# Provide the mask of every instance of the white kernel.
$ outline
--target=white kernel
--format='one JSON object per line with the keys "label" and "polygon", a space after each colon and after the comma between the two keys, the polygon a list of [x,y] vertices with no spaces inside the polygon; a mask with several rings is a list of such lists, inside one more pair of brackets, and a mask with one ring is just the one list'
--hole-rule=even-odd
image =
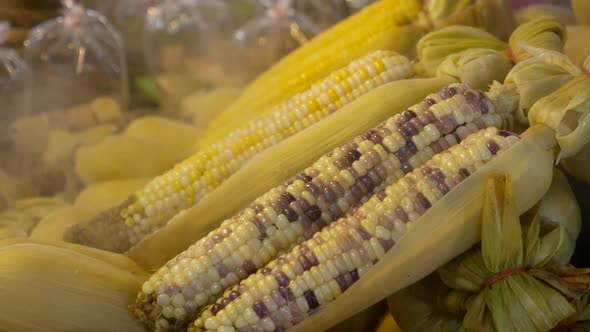
{"label": "white kernel", "polygon": [[218,329],[220,325],[216,317],[212,316],[213,317],[209,317],[205,322],[205,328],[208,330],[213,331]]}

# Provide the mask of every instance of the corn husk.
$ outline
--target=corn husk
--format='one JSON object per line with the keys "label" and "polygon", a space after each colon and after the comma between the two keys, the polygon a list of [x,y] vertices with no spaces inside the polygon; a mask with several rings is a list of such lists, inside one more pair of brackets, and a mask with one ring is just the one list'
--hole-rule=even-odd
{"label": "corn husk", "polygon": [[[482,244],[457,258],[439,270],[439,274],[444,283],[455,290],[474,293],[475,297],[469,301],[463,322],[464,331],[548,331],[565,319],[575,313],[575,307],[567,300],[580,298],[584,287],[576,281],[573,282],[564,277],[571,273],[571,269],[563,267],[549,268],[547,266],[567,238],[563,226],[542,229],[538,212],[532,214],[532,220],[523,220],[522,227],[514,206],[514,200],[510,178],[498,176],[489,179],[482,217]],[[506,271],[519,268],[527,269],[485,286],[487,280]]]}
{"label": "corn husk", "polygon": [[535,103],[531,109],[528,117],[531,125],[542,124],[553,129],[556,133],[556,139],[559,145],[560,151],[558,156],[558,160],[568,158],[574,156],[584,149],[587,143],[590,139],[590,120],[588,116],[590,108],[590,80],[584,76],[580,76],[575,78],[559,89]]}
{"label": "corn husk", "polygon": [[[454,290],[443,283],[439,276],[435,273],[389,297],[388,302],[390,311],[394,316],[402,329],[406,332],[431,331],[459,331],[462,327],[462,321],[467,309],[477,295],[475,291]],[[540,213],[541,229],[553,229],[562,225],[567,238],[562,244],[551,260],[551,264],[563,265],[569,262],[581,225],[580,212],[566,177],[561,171],[554,169],[554,174],[551,186],[536,208],[532,209],[522,217],[526,220],[531,220],[535,217],[535,213]]]}
{"label": "corn husk", "polygon": [[566,27],[556,19],[549,16],[545,16],[527,22],[519,26],[510,37],[509,42],[510,47],[516,62],[520,62],[532,56],[520,46],[524,43],[531,46],[552,50],[559,52],[563,52],[563,48],[566,38]]}
{"label": "corn husk", "polygon": [[480,27],[505,41],[516,27],[516,20],[511,9],[509,1],[503,0],[431,0],[426,3],[425,7],[432,25],[436,28],[457,24],[467,25]]}
{"label": "corn husk", "polygon": [[[563,172],[555,168],[554,170],[552,183],[548,191],[540,202],[538,211],[540,215],[542,227],[554,226],[558,224],[562,226],[567,238],[552,259],[552,263],[559,264],[564,264],[570,261],[574,251],[576,242],[581,230],[582,220],[580,209],[578,203],[566,176]],[[531,216],[525,216],[525,218],[531,218]]]}
{"label": "corn husk", "polygon": [[438,66],[436,76],[448,75],[468,84],[475,89],[484,90],[488,90],[491,77],[493,81],[502,81],[506,76],[512,67],[506,56],[494,50],[490,49],[476,48],[478,49],[469,49],[460,53],[450,55]]}
{"label": "corn husk", "polygon": [[41,242],[24,239],[0,241],[0,298],[2,330],[16,332],[57,331],[119,331],[124,332],[143,331],[143,327],[133,317],[127,309],[127,305],[133,298],[147,274],[132,261],[122,256],[80,246],[55,242]]}
{"label": "corn husk", "polygon": [[475,48],[481,48],[502,51],[506,48],[503,42],[489,33],[481,29],[465,26],[450,26],[430,33],[421,38],[417,45],[417,50],[421,65],[427,74],[431,76],[435,74],[438,67],[449,55],[456,54],[468,49]]}
{"label": "corn husk", "polygon": [[520,47],[533,57],[516,64],[513,69],[509,72],[504,82],[506,86],[514,87],[519,92],[520,96],[519,106],[517,111],[515,117],[520,124],[528,126],[530,122],[528,118],[531,107],[540,99],[550,94],[583,73],[579,68],[573,64],[568,57],[561,53],[551,50],[529,46],[524,44]]}
{"label": "corn husk", "polygon": [[59,209],[67,204],[61,195],[51,197],[37,197],[22,199],[15,202],[10,208],[3,210],[0,214],[0,239],[28,236],[31,230],[36,226],[39,221],[56,210]]}

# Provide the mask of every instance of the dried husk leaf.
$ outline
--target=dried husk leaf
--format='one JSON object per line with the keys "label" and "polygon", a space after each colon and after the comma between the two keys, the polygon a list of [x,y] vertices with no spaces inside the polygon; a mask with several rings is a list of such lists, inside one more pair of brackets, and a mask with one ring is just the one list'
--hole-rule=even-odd
{"label": "dried husk leaf", "polygon": [[528,115],[531,108],[538,100],[552,93],[576,77],[582,74],[581,70],[571,62],[569,58],[563,54],[555,51],[522,44],[520,48],[532,56],[532,57],[516,64],[507,75],[504,84],[513,87],[519,92],[520,96],[519,107],[516,113],[516,119],[523,125],[529,125]]}
{"label": "dried husk leaf", "polygon": [[514,55],[516,62],[519,62],[531,57],[529,53],[521,47],[523,42],[530,46],[562,52],[566,38],[566,27],[554,17],[544,16],[527,22],[519,26],[510,37],[509,44]]}

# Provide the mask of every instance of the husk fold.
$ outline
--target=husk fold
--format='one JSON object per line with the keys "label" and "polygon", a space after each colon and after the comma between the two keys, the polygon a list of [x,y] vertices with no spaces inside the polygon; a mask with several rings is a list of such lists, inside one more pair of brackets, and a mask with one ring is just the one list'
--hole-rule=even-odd
{"label": "husk fold", "polygon": [[528,117],[531,125],[542,124],[551,128],[556,132],[556,139],[559,145],[560,150],[558,159],[565,159],[574,156],[584,149],[590,139],[590,120],[588,117],[590,109],[590,80],[584,76],[578,76],[559,89],[535,103],[531,109]]}
{"label": "husk fold", "polygon": [[532,46],[525,44],[521,44],[520,48],[532,56],[525,60],[516,64],[508,74],[504,82],[506,86],[514,87],[518,91],[520,95],[519,107],[515,117],[520,124],[525,125],[529,124],[528,116],[531,108],[538,100],[552,93],[576,77],[582,74],[580,68],[573,64],[567,56],[556,51]]}
{"label": "husk fold", "polygon": [[521,48],[523,42],[531,46],[562,52],[566,38],[566,27],[554,17],[545,16],[526,22],[519,26],[509,38],[509,45],[516,61],[519,62],[531,57],[531,55],[525,50]]}

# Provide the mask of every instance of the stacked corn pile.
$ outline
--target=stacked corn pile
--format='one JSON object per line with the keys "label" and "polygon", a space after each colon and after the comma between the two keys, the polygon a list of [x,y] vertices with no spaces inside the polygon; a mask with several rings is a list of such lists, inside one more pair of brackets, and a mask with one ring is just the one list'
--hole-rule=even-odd
{"label": "stacked corn pile", "polygon": [[[563,54],[567,27],[552,17],[535,18],[506,33],[495,31],[503,40],[481,29],[451,23],[485,26],[497,12],[513,14],[498,1],[432,1],[423,9],[418,1],[381,0],[334,27],[282,60],[245,90],[195,143],[192,129],[173,137],[174,129],[159,133],[165,123],[145,124],[142,130],[129,126],[124,133],[77,150],[76,173],[88,184],[110,179],[116,182],[91,185],[70,205],[56,211],[28,231],[33,239],[8,239],[0,243],[5,259],[0,286],[1,322],[9,331],[64,330],[89,331],[315,331],[356,327],[366,331],[382,312],[384,299],[397,292],[389,301],[393,316],[386,314],[381,328],[394,327],[396,318],[404,330],[541,331],[567,328],[584,320],[587,300],[587,271],[562,266],[570,260],[581,223],[575,200],[556,164],[564,165],[571,174],[584,179],[583,158],[588,149],[587,120],[590,88],[584,69]],[[187,154],[174,168],[153,167],[145,160],[155,148],[127,148],[123,141],[139,136],[153,139],[168,146],[155,154],[159,163],[175,146]],[[430,276],[426,299],[408,293],[398,303],[417,303],[416,308],[394,306],[400,291],[437,271],[440,279]],[[510,285],[521,286],[519,293],[506,292]],[[61,306],[50,304],[57,297]],[[529,296],[525,304],[517,300]]]}

